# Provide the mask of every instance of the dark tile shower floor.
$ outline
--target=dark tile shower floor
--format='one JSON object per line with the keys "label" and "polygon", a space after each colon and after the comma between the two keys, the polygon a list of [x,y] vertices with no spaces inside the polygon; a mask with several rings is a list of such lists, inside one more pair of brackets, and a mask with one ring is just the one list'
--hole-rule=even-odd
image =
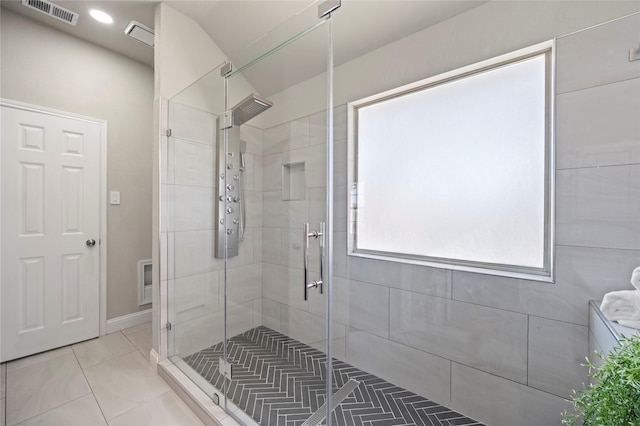
{"label": "dark tile shower floor", "polygon": [[[299,426],[324,403],[325,391],[326,357],[322,352],[261,325],[231,338],[228,345],[229,359],[233,365],[233,377],[228,386],[228,398],[259,423],[266,426]],[[481,425],[477,422],[445,407],[338,360],[334,360],[334,393],[352,378],[360,383],[333,412],[333,425],[434,425],[438,426]],[[218,363],[223,351],[224,344],[220,343],[184,358],[185,362],[217,388],[222,390],[224,379],[218,370]]]}

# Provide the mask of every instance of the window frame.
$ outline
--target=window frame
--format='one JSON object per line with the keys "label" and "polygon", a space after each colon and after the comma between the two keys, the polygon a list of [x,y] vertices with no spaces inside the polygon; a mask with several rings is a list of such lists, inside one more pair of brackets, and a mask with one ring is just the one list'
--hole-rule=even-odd
{"label": "window frame", "polygon": [[[347,255],[352,256],[455,270],[553,283],[555,275],[555,145],[554,137],[555,99],[555,39],[544,42],[402,86],[354,101],[347,103],[348,155],[347,176],[348,180],[347,221],[348,238],[347,245]],[[450,259],[362,249],[357,247],[357,224],[358,128],[358,109],[367,106],[450,82],[528,59],[545,54],[545,103],[544,218],[543,267],[540,268]]]}

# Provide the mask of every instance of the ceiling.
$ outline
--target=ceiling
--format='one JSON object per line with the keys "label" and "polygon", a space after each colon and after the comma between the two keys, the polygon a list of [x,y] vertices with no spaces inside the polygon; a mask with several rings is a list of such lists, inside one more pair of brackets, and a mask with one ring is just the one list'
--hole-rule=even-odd
{"label": "ceiling", "polygon": [[[334,59],[337,65],[447,19],[482,4],[487,0],[454,1],[444,0],[342,0],[342,7],[333,14]],[[313,0],[171,0],[165,2],[198,23],[234,63],[251,43],[264,37],[263,45],[276,45],[266,34],[296,21],[302,22],[316,13]],[[20,0],[1,0],[2,6],[42,23],[117,52],[153,67],[153,49],[125,36],[123,30],[132,19],[150,27],[154,28],[154,11],[158,1],[100,0],[53,0],[55,4],[81,14],[76,28],[21,5]],[[245,75],[259,92],[266,96],[317,72],[321,60],[296,61],[296,70],[287,69],[287,79],[277,78],[277,72],[257,73]],[[113,16],[115,22],[111,25],[102,24],[89,17],[88,10],[92,8],[102,9]],[[319,49],[312,45],[326,43],[326,37],[309,37],[295,55],[302,55]]]}

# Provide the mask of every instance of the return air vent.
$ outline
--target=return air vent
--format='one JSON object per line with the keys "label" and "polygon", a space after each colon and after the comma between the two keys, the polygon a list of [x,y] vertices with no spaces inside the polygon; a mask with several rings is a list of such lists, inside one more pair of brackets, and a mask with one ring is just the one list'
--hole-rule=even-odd
{"label": "return air vent", "polygon": [[22,4],[27,7],[33,9],[74,26],[76,25],[79,18],[79,14],[66,9],[46,0],[22,0]]}
{"label": "return air vent", "polygon": [[125,34],[130,37],[150,47],[154,47],[154,30],[136,21],[131,21],[127,26],[124,31]]}

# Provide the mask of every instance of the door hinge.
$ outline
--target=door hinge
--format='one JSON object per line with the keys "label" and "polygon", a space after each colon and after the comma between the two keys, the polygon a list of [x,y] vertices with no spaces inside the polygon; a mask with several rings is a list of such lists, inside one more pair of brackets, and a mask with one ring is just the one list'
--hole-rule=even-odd
{"label": "door hinge", "polygon": [[166,325],[166,329],[169,331],[173,330],[172,329],[172,324],[169,322],[167,322]]}
{"label": "door hinge", "polygon": [[172,135],[172,129],[167,129],[166,131],[166,135],[167,137],[171,137]]}

